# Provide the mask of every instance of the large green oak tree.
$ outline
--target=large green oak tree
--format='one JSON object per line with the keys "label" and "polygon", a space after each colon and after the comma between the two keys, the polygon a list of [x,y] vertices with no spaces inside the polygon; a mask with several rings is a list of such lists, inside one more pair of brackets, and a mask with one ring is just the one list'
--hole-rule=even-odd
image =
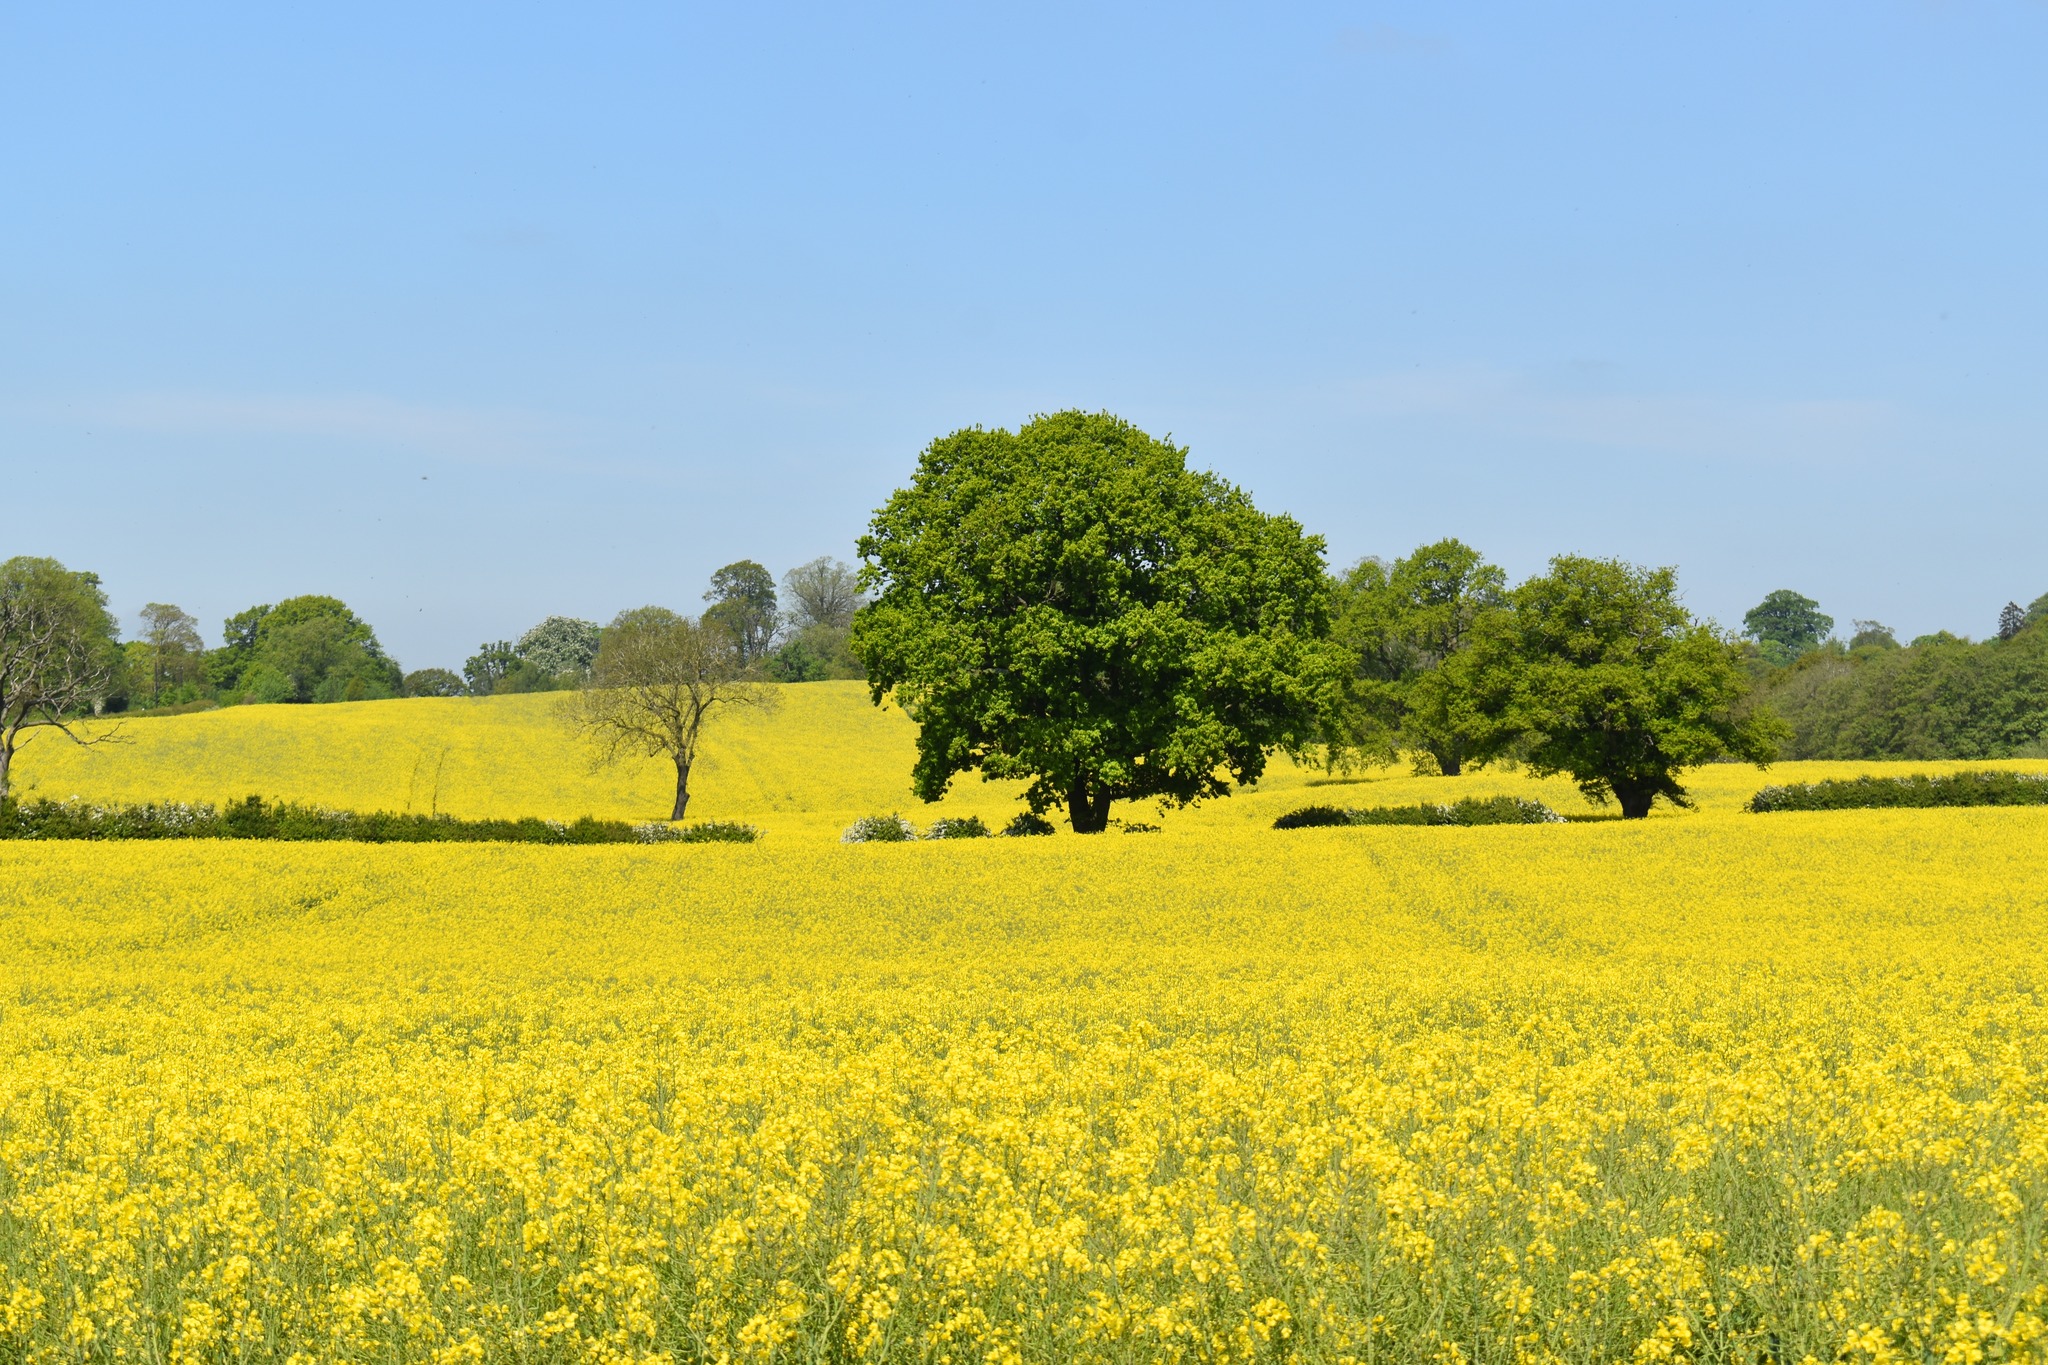
{"label": "large green oak tree", "polygon": [[1245,493],[1210,473],[1187,469],[1185,451],[1111,415],[1066,411],[1036,418],[1016,431],[966,428],[930,444],[909,487],[891,496],[859,543],[865,585],[879,595],[855,617],[852,640],[877,702],[891,694],[920,728],[913,789],[923,800],[937,800],[955,775],[977,769],[988,779],[1029,779],[1026,798],[1035,812],[1063,805],[1076,832],[1102,832],[1115,801],[1151,799],[1173,806],[1228,793],[1233,783],[1255,782],[1274,748],[1307,748],[1343,669],[1341,654],[1330,645],[1323,544],[1288,517],[1261,514]]}

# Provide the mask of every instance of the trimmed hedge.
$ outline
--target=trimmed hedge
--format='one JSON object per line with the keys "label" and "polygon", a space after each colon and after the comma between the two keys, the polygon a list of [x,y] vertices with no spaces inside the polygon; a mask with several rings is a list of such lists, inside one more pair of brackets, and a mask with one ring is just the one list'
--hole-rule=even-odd
{"label": "trimmed hedge", "polygon": [[0,839],[78,840],[200,838],[291,841],[426,842],[505,842],[543,844],[598,844],[696,842],[752,842],[760,836],[754,827],[732,822],[704,822],[689,826],[597,820],[586,816],[571,823],[537,819],[463,821],[450,816],[334,811],[266,801],[254,795],[218,810],[207,804],[154,803],[124,806],[95,806],[76,801],[0,802]]}
{"label": "trimmed hedge", "polygon": [[1859,809],[2048,805],[2048,774],[1999,771],[1973,771],[1940,776],[1916,775],[1892,778],[1864,777],[1765,787],[1753,797],[1746,808],[1754,813]]}
{"label": "trimmed hedge", "polygon": [[1466,798],[1452,804],[1422,803],[1412,806],[1348,808],[1314,804],[1288,813],[1275,820],[1274,829],[1346,826],[1400,825],[1419,826],[1469,826],[1511,824],[1542,824],[1562,822],[1562,817],[1539,802],[1504,795],[1487,798]]}

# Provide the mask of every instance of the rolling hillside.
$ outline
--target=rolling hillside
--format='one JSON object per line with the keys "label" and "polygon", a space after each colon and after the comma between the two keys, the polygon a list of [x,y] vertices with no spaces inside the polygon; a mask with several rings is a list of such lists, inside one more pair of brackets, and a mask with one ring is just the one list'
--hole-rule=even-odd
{"label": "rolling hillside", "polygon": [[[593,769],[586,746],[553,718],[558,697],[544,694],[475,699],[419,699],[312,706],[255,706],[120,722],[118,742],[87,750],[46,732],[21,752],[17,790],[21,795],[106,801],[221,801],[252,793],[340,809],[442,812],[459,816],[658,819],[666,815],[673,771],[661,759]],[[895,706],[875,707],[859,683],[814,683],[781,687],[773,714],[735,713],[715,723],[693,778],[692,819],[736,819],[808,836],[835,833],[858,816],[897,811],[922,824],[943,815],[978,814],[994,828],[1021,809],[1020,784],[960,779],[944,802],[926,807],[909,792],[915,728]],[[1147,802],[1120,806],[1116,816],[1172,829],[1258,824],[1309,800],[1349,805],[1397,804],[1503,791],[1536,797],[1569,814],[1596,814],[1565,779],[1537,781],[1519,772],[1487,771],[1457,779],[1417,778],[1398,768],[1337,778],[1296,768],[1282,756],[1256,790],[1191,810],[1161,814]],[[1746,765],[1720,765],[1695,772],[1688,781],[1705,811],[1732,811],[1762,784],[1873,771],[1936,771],[1968,766],[2040,768],[2040,762],[1998,764],[1782,763],[1765,775]]]}

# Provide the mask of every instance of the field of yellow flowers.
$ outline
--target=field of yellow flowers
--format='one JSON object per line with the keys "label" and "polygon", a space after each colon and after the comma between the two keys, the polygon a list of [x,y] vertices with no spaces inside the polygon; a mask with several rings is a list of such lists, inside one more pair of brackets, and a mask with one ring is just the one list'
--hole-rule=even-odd
{"label": "field of yellow flowers", "polygon": [[[1314,774],[1277,773],[1268,790],[1169,819],[1161,834],[842,847],[832,821],[890,803],[883,740],[780,756],[743,801],[704,814],[758,818],[761,844],[589,847],[205,843],[0,845],[0,1361],[2040,1360],[2048,1342],[2048,810],[1950,810],[1752,817],[1734,811],[1752,769],[1702,775],[1701,813],[1623,824],[1272,832],[1258,822],[1301,799]],[[182,752],[199,798],[255,781],[248,756],[174,735],[62,760],[105,762],[95,800],[127,781],[121,768]],[[363,807],[341,769],[381,783],[409,764],[339,724],[331,762],[267,793]],[[1425,781],[1396,775],[1342,789],[1363,805]],[[587,783],[545,813],[617,813]],[[356,708],[249,708],[296,723]],[[47,746],[40,794],[72,770]],[[964,799],[1014,808],[1006,793],[971,786]]]}
{"label": "field of yellow flowers", "polygon": [[[243,706],[212,712],[104,723],[118,742],[85,750],[46,734],[21,751],[16,768],[18,795],[99,802],[228,801],[251,795],[333,809],[444,813],[466,818],[663,820],[670,810],[674,771],[659,759],[593,769],[587,749],[554,719],[557,696],[542,694],[486,698],[422,699],[313,706]],[[915,729],[899,709],[871,705],[865,684],[846,682],[782,687],[779,705],[766,714],[744,712],[715,719],[693,777],[689,818],[748,821],[776,835],[806,840],[834,837],[856,818],[897,811],[923,825],[943,816],[977,815],[998,828],[1020,809],[1021,784],[959,779],[945,801],[926,807],[910,791]],[[1268,827],[1276,816],[1302,804],[1378,805],[1504,793],[1541,800],[1569,815],[1595,815],[1567,779],[1537,780],[1517,771],[1487,770],[1455,780],[1410,777],[1405,766],[1338,777],[1292,766],[1280,756],[1255,791],[1191,810],[1160,813],[1148,804],[1117,808],[1117,816],[1177,830]],[[1885,769],[1883,764],[1801,763],[1780,765],[1766,775],[1747,765],[1715,765],[1685,779],[1705,811],[1734,811],[1766,782],[1815,780]],[[1908,772],[1996,766],[2038,771],[2048,763],[2030,760],[1997,763],[1889,765]]]}

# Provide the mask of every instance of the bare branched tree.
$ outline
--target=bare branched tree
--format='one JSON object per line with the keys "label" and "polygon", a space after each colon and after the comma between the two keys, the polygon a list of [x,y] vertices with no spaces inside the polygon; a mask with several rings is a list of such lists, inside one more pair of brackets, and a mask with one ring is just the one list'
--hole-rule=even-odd
{"label": "bare branched tree", "polygon": [[0,800],[8,796],[13,756],[37,728],[51,728],[85,747],[114,741],[119,729],[94,735],[77,724],[105,701],[119,657],[111,649],[111,625],[95,578],[70,572],[52,560],[23,557],[0,564]]}
{"label": "bare branched tree", "polygon": [[739,645],[730,631],[701,624],[657,606],[622,612],[605,631],[585,685],[563,703],[561,716],[595,743],[599,765],[630,755],[665,755],[675,764],[676,782],[671,821],[686,818],[691,770],[696,761],[708,716],[717,708],[772,709],[778,697],[774,687],[753,680]]}

